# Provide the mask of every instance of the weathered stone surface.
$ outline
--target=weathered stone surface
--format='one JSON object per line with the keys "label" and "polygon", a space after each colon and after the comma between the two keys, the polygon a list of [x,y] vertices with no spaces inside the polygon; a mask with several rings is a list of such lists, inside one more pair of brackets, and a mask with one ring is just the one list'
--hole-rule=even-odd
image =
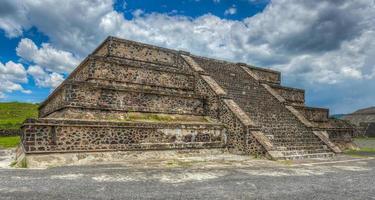
{"label": "weathered stone surface", "polygon": [[[227,148],[231,153],[249,154],[277,159],[295,159],[309,157],[325,157],[333,155],[332,150],[337,150],[335,144],[348,143],[353,130],[350,126],[328,119],[328,110],[304,106],[304,90],[280,86],[280,72],[249,66],[245,64],[222,61],[195,56],[187,53],[116,38],[110,36],[87,58],[71,74],[40,106],[39,119],[26,121],[22,128],[22,148],[28,153],[92,151],[184,149],[201,148]],[[327,132],[328,136],[322,137],[313,131]]]}

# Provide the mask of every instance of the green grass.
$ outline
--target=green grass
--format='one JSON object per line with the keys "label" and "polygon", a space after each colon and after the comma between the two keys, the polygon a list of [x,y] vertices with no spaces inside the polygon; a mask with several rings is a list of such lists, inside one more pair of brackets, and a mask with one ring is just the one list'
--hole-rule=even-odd
{"label": "green grass", "polygon": [[354,153],[358,152],[356,153],[362,152],[375,153],[375,148],[370,148],[364,147],[366,148],[361,148],[357,150],[352,150],[346,151],[350,153],[350,152]]}
{"label": "green grass", "polygon": [[358,137],[354,139],[357,140],[363,140],[361,141],[368,140],[375,140],[375,137]]}
{"label": "green grass", "polygon": [[18,136],[4,136],[0,137],[0,148],[13,148],[18,146],[16,145],[18,145],[20,141],[20,137]]}
{"label": "green grass", "polygon": [[375,156],[375,148],[361,147],[363,148],[360,148],[356,150],[348,150],[344,152],[344,154],[349,155],[355,157],[365,158],[371,156],[371,157]]}
{"label": "green grass", "polygon": [[37,117],[38,109],[38,104],[25,103],[13,102],[1,102],[0,105],[0,129],[19,129],[23,121],[28,118],[33,118]]}

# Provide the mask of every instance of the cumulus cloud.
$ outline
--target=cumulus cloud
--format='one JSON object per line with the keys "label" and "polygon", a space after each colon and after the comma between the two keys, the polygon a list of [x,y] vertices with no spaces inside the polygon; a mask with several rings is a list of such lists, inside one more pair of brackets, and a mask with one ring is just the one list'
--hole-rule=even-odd
{"label": "cumulus cloud", "polygon": [[232,5],[231,7],[226,10],[225,9],[224,15],[233,15],[237,13],[237,9],[235,5]]}
{"label": "cumulus cloud", "polygon": [[[196,54],[235,61],[245,62],[264,67],[269,67],[282,71],[286,81],[291,84],[308,88],[320,87],[324,84],[337,85],[352,81],[373,83],[375,76],[375,19],[375,2],[371,0],[360,0],[356,1],[344,0],[339,1],[325,0],[310,1],[290,0],[279,0],[270,2],[263,12],[239,21],[223,19],[211,14],[207,14],[196,18],[164,14],[139,12],[134,14],[134,18],[130,20],[125,19],[123,14],[113,10],[113,1],[109,0],[80,1],[70,0],[65,1],[43,0],[4,0],[3,4],[7,6],[7,12],[0,12],[0,27],[10,36],[21,35],[22,31],[34,26],[50,38],[51,46],[37,48],[25,39],[23,46],[33,52],[40,52],[33,55],[41,54],[41,50],[50,48],[60,51],[72,52],[81,58],[91,52],[108,34],[170,48],[186,50]],[[62,71],[65,65],[38,61],[31,58],[29,54],[24,52],[19,54],[40,66],[48,66],[49,73]],[[346,92],[337,87],[338,92]],[[267,2],[262,0],[249,2]],[[56,59],[57,63],[62,60]]]}
{"label": "cumulus cloud", "polygon": [[29,66],[27,73],[30,74],[33,78],[37,86],[44,87],[52,88],[56,88],[64,79],[64,78],[62,75],[55,72],[49,73],[43,70],[43,68],[37,65],[32,65],[34,66]]}
{"label": "cumulus cloud", "polygon": [[74,57],[72,53],[60,50],[53,48],[49,43],[43,43],[39,49],[35,43],[31,40],[27,38],[23,38],[19,43],[16,49],[17,55],[26,60],[27,61],[40,65],[47,69],[48,71],[57,72],[69,72],[75,68],[78,63],[78,58]]}
{"label": "cumulus cloud", "polygon": [[31,91],[29,90],[25,90],[22,86],[21,84],[27,82],[27,74],[25,69],[23,65],[18,63],[14,63],[13,61],[10,61],[4,64],[0,62],[0,83],[1,81],[0,88],[0,98],[4,98],[5,97],[5,93],[13,92],[14,91],[20,91],[24,93],[31,93]]}

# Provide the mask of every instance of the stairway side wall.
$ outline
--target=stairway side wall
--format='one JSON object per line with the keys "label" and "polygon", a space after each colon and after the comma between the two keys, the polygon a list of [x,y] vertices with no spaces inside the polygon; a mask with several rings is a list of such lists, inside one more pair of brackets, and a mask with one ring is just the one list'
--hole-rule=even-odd
{"label": "stairway side wall", "polygon": [[266,148],[255,138],[251,131],[258,130],[253,123],[248,117],[234,101],[228,98],[226,92],[206,73],[202,69],[189,55],[182,55],[186,62],[195,72],[196,82],[196,93],[207,98],[206,105],[206,111],[209,116],[218,120],[226,126],[226,146],[230,152],[240,154],[251,154],[257,156],[268,156]]}

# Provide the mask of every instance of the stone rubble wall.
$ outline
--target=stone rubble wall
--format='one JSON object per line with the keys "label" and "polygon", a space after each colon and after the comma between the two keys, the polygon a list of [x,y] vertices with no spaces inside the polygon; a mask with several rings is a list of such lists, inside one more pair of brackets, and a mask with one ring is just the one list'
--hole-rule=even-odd
{"label": "stone rubble wall", "polygon": [[157,64],[172,68],[183,69],[187,67],[182,59],[178,54],[178,51],[157,47],[150,45],[122,39],[111,37],[109,37],[99,48],[94,51],[94,55],[104,56],[115,57],[123,59],[127,59],[137,61],[141,61],[146,63],[150,63]]}
{"label": "stone rubble wall", "polygon": [[267,151],[265,149],[254,137],[251,133],[251,130],[259,130],[253,127],[251,120],[245,114],[241,114],[242,110],[232,100],[228,99],[226,92],[209,76],[204,71],[200,65],[191,57],[187,55],[182,55],[182,56],[195,72],[196,82],[196,93],[207,98],[206,105],[206,110],[208,115],[213,118],[218,119],[221,123],[225,124],[227,141],[226,146],[229,150],[231,152],[239,154],[251,154],[257,156],[266,156]]}
{"label": "stone rubble wall", "polygon": [[63,107],[66,103],[66,92],[65,85],[61,85],[58,91],[59,92],[55,92],[52,97],[51,95],[48,99],[48,101],[45,101],[39,108],[39,112],[38,116],[41,117],[45,117],[51,113]]}
{"label": "stone rubble wall", "polygon": [[45,106],[41,111],[41,116],[47,116],[50,112],[67,107],[82,107],[94,109],[120,110],[126,112],[130,111],[137,112],[153,112],[166,113],[185,114],[202,115],[204,114],[203,99],[190,94],[178,93],[172,93],[164,91],[164,93],[157,91],[142,91],[132,90],[126,87],[109,85],[108,86],[98,85],[93,83],[83,82],[72,82],[64,85],[64,92],[54,96],[55,99],[50,101],[49,106]]}
{"label": "stone rubble wall", "polygon": [[225,130],[222,125],[216,124],[182,124],[160,123],[134,123],[128,122],[116,123],[112,123],[100,121],[76,121],[45,119],[26,122],[22,128],[23,132],[22,137],[23,146],[27,153],[50,152],[98,151],[105,150],[144,150],[159,149],[200,148],[215,148],[222,147],[225,142]]}
{"label": "stone rubble wall", "polygon": [[305,99],[305,94],[304,90],[296,89],[297,88],[292,88],[276,85],[271,85],[272,88],[287,101],[288,104],[293,105],[304,105]]}
{"label": "stone rubble wall", "polygon": [[327,121],[329,116],[328,109],[322,108],[315,108],[303,106],[294,106],[294,108],[298,110],[304,117],[310,121],[315,122]]}
{"label": "stone rubble wall", "polygon": [[113,81],[117,83],[127,83],[144,85],[178,89],[185,90],[194,90],[194,78],[191,74],[181,73],[177,73],[173,71],[168,71],[164,69],[159,66],[147,66],[149,65],[139,66],[127,65],[114,63],[97,60],[93,65],[90,70],[89,79],[104,80],[109,81]]}
{"label": "stone rubble wall", "polygon": [[[215,79],[215,80],[225,91],[228,95],[228,97],[233,99],[238,105],[250,118],[256,126],[260,127],[260,131],[270,138],[276,149],[277,148],[284,148],[287,150],[298,150],[301,148],[307,153],[330,153],[328,150],[324,149],[323,143],[318,137],[313,134],[311,129],[298,120],[295,115],[287,109],[283,103],[270,94],[262,84],[264,81],[257,74],[258,79],[255,79],[245,72],[240,66],[236,64],[198,57],[194,57],[194,59],[205,72]],[[314,148],[307,150],[303,149],[306,145]],[[254,73],[250,69],[250,73]]]}
{"label": "stone rubble wall", "polygon": [[[264,82],[274,84],[280,84],[281,80],[281,76],[280,72],[275,71],[267,69],[259,68],[251,66],[248,66],[248,69],[258,77],[261,82]],[[241,64],[240,62],[239,64]]]}
{"label": "stone rubble wall", "polygon": [[[49,97],[40,107],[40,119],[26,122],[23,127],[22,143],[27,152],[55,152],[125,150],[169,149],[184,148],[210,148],[227,147],[231,152],[252,154],[259,156],[269,156],[269,152],[275,148],[295,150],[303,146],[310,146],[314,149],[303,150],[308,153],[326,153],[322,141],[312,133],[311,127],[303,123],[288,107],[295,106],[306,119],[323,124],[328,115],[328,111],[323,109],[313,109],[304,107],[304,91],[280,86],[280,72],[249,66],[245,70],[238,64],[195,56],[190,56],[186,53],[125,40],[110,37],[86,59],[71,74]],[[215,120],[205,123],[191,122],[161,123],[121,122],[128,112],[168,114],[208,117]],[[266,88],[271,86],[273,91],[279,94],[280,100]],[[56,118],[61,120],[45,119],[43,117]],[[104,119],[97,118],[103,115]]]}

